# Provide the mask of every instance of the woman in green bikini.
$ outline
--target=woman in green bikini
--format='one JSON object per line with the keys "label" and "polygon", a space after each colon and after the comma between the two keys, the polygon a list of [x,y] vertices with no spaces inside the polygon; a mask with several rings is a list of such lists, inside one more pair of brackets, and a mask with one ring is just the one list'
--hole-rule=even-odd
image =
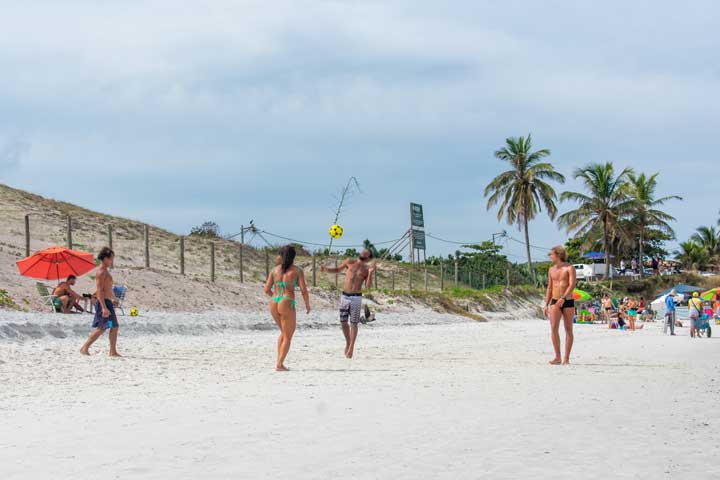
{"label": "woman in green bikini", "polygon": [[291,343],[296,327],[296,311],[295,288],[299,286],[306,308],[306,312],[310,314],[309,296],[303,272],[300,268],[294,265],[296,253],[294,246],[287,245],[281,248],[276,259],[276,266],[269,274],[265,286],[265,293],[272,298],[269,306],[271,315],[280,329],[277,347],[278,354],[276,367],[277,371],[288,371],[284,365],[284,361],[289,351]]}

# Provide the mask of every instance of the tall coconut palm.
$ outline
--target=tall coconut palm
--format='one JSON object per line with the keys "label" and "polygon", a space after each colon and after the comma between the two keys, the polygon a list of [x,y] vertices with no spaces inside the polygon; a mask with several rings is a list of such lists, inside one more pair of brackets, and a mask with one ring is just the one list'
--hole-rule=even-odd
{"label": "tall coconut palm", "polygon": [[707,250],[697,243],[691,240],[679,244],[680,249],[674,252],[677,260],[686,268],[696,270],[702,269],[709,261]]}
{"label": "tall coconut palm", "polygon": [[574,178],[582,181],[587,193],[565,191],[560,197],[562,201],[571,201],[578,204],[576,209],[568,211],[559,217],[558,222],[570,232],[574,232],[575,238],[584,237],[588,245],[597,238],[601,239],[605,255],[605,279],[610,276],[610,253],[612,239],[618,235],[624,235],[621,222],[631,213],[632,201],[628,195],[628,176],[633,173],[632,169],[626,167],[617,175],[612,163],[608,162],[604,164],[594,163],[575,170]]}
{"label": "tall coconut palm", "polygon": [[714,257],[720,254],[720,233],[712,226],[702,226],[697,228],[695,233],[691,236],[691,240],[697,244],[705,250],[709,257]]}
{"label": "tall coconut palm", "polygon": [[500,203],[497,215],[498,220],[505,218],[508,224],[515,224],[524,231],[528,268],[531,278],[535,278],[532,266],[528,223],[535,218],[544,206],[549,217],[554,220],[557,214],[557,193],[548,181],[564,183],[565,177],[556,171],[551,163],[541,161],[550,155],[550,150],[546,149],[531,151],[532,145],[531,134],[526,137],[507,137],[505,146],[494,153],[495,157],[509,164],[511,168],[498,175],[485,187],[484,194],[488,198],[487,205],[488,210]]}
{"label": "tall coconut palm", "polygon": [[659,173],[648,176],[644,173],[637,176],[632,172],[629,176],[629,195],[633,203],[631,220],[635,227],[639,236],[638,253],[638,260],[640,275],[644,276],[643,261],[643,251],[646,233],[649,228],[671,235],[674,239],[674,232],[668,222],[675,221],[674,217],[662,211],[657,209],[670,200],[682,200],[681,196],[673,195],[656,198],[655,193]]}

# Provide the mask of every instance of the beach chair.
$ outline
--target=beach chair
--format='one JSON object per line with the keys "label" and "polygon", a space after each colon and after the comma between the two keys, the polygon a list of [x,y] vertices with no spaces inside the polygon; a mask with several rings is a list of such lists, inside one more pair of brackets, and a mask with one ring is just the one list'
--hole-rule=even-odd
{"label": "beach chair", "polygon": [[42,302],[44,306],[50,307],[53,313],[61,313],[61,311],[54,303],[54,299],[58,297],[50,293],[48,286],[40,282],[36,282],[36,288],[40,296]]}
{"label": "beach chair", "polygon": [[113,294],[118,302],[117,308],[121,311],[122,315],[125,315],[123,307],[123,303],[125,299],[127,288],[125,285],[113,285]]}

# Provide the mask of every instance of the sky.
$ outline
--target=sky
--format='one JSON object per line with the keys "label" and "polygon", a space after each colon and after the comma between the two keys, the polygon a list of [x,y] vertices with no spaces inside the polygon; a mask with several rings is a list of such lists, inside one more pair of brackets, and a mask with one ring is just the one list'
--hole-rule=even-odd
{"label": "sky", "polygon": [[[207,219],[218,223],[225,234],[233,234],[252,219],[262,230],[305,241],[326,243],[338,192],[352,175],[362,186],[342,211],[343,245],[399,238],[409,227],[409,202],[423,203],[427,233],[459,242],[479,242],[504,229],[520,240],[522,232],[497,220],[495,211],[487,211],[483,187],[505,167],[493,155],[507,137],[532,134],[535,147],[551,149],[550,161],[569,179],[558,191],[581,188],[572,178],[573,169],[589,163],[609,161],[647,173],[659,172],[659,195],[681,194],[685,200],[668,203],[666,211],[675,216],[678,240],[685,240],[697,226],[716,223],[720,202],[716,170],[720,104],[720,6],[717,2],[623,1],[377,1],[303,0],[183,2],[165,1],[0,1],[0,182],[95,210],[143,221],[183,234]],[[531,243],[544,248],[565,241],[568,235],[543,214],[530,225]],[[451,253],[457,246],[428,238],[428,255]],[[524,246],[508,241],[505,253],[521,262]]]}

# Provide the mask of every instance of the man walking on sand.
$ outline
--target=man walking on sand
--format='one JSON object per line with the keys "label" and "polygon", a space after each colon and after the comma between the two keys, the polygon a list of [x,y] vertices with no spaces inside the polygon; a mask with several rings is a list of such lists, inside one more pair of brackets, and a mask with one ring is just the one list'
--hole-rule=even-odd
{"label": "man walking on sand", "polygon": [[348,359],[353,357],[354,348],[358,333],[358,325],[361,321],[362,293],[363,286],[371,287],[371,277],[376,267],[368,267],[368,263],[373,257],[372,252],[365,248],[357,259],[348,259],[335,268],[321,266],[321,272],[337,273],[346,269],[344,282],[339,309],[342,329],[346,342],[345,355]]}
{"label": "man walking on sand", "polygon": [[573,296],[573,292],[576,282],[576,274],[574,266],[566,262],[567,253],[564,247],[556,246],[551,249],[549,256],[553,264],[548,273],[548,285],[544,310],[544,316],[549,316],[551,328],[551,336],[555,357],[549,363],[553,365],[561,364],[561,357],[559,327],[562,318],[566,335],[565,350],[565,355],[562,359],[563,366],[569,364],[574,337],[573,332],[573,317],[575,308]]}
{"label": "man walking on sand", "polygon": [[85,343],[79,351],[84,355],[90,355],[89,350],[90,346],[108,329],[110,330],[109,334],[110,348],[109,357],[118,357],[122,356],[117,352],[116,346],[119,326],[114,309],[115,300],[113,292],[113,280],[108,269],[113,266],[114,258],[114,253],[109,247],[104,247],[99,253],[98,258],[100,265],[96,276],[97,300],[95,316],[92,325],[94,329]]}

